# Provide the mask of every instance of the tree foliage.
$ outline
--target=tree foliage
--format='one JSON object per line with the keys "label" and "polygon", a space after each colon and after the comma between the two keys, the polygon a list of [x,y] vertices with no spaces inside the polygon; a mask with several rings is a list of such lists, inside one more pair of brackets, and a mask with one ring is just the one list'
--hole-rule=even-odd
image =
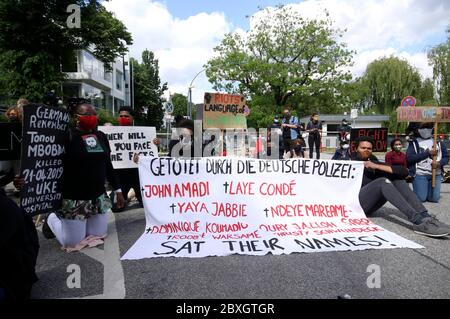
{"label": "tree foliage", "polygon": [[179,93],[175,93],[172,97],[172,103],[174,107],[174,110],[172,114],[174,116],[186,116],[187,114],[188,102],[188,98],[184,95]]}
{"label": "tree foliage", "polygon": [[161,127],[164,114],[163,109],[163,95],[167,88],[167,83],[162,84],[159,75],[159,63],[152,51],[146,50],[142,54],[142,63],[139,63],[136,59],[131,59],[134,72],[134,84],[135,106],[137,110],[137,121],[143,124],[151,126],[155,126],[158,131]]}
{"label": "tree foliage", "polygon": [[403,98],[409,95],[415,96],[419,93],[421,86],[421,77],[418,71],[405,60],[392,56],[378,59],[370,63],[367,67],[362,79],[363,86],[365,86],[368,92],[366,104],[369,107],[374,107],[380,114],[389,114],[399,106]]}
{"label": "tree foliage", "polygon": [[206,74],[216,90],[244,94],[252,99],[257,96],[268,98],[272,106],[281,107],[288,105],[294,97],[306,97],[315,94],[328,94],[334,97],[341,82],[351,80],[351,74],[342,68],[350,65],[353,52],[346,49],[346,45],[338,41],[343,31],[334,29],[330,20],[307,20],[287,7],[280,6],[275,9],[266,9],[261,12],[253,30],[244,35],[232,33],[226,35],[219,46],[215,48],[216,56],[206,63]]}
{"label": "tree foliage", "polygon": [[439,105],[448,106],[450,105],[450,40],[450,26],[448,26],[447,33],[448,37],[446,42],[440,44],[431,49],[428,55],[429,64],[433,67],[433,78],[437,93]]}
{"label": "tree foliage", "polygon": [[[61,67],[62,62],[72,55],[74,50],[90,48],[94,55],[108,66],[120,55],[126,54],[127,46],[132,44],[132,37],[122,22],[117,19],[101,5],[100,1],[90,0],[29,0],[25,1],[15,0],[1,0],[0,5],[0,95],[9,101],[22,97],[35,101],[40,101],[46,91],[52,89],[59,90],[64,77]],[[79,5],[81,22],[80,28],[69,28],[67,21],[72,12],[67,12],[67,7],[72,4]]]}

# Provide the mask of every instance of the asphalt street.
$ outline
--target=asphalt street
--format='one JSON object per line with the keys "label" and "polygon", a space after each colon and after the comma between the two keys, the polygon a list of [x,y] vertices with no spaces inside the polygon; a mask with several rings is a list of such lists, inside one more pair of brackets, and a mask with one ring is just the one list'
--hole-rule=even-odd
{"label": "asphalt street", "polygon": [[[299,253],[275,256],[270,254],[263,256],[232,255],[221,257],[191,258],[157,258],[120,261],[120,257],[131,247],[144,231],[145,225],[143,208],[130,208],[121,213],[111,214],[108,237],[104,245],[72,253],[63,252],[55,239],[45,239],[39,230],[41,246],[37,266],[38,281],[33,288],[32,298],[114,298],[193,299],[200,298],[223,299],[259,298],[268,299],[297,299],[320,298],[334,299],[345,294],[355,298],[373,299],[390,298],[396,299],[421,298],[450,298],[450,238],[436,239],[426,237],[413,233],[410,224],[400,212],[388,204],[371,216],[373,222],[426,248],[420,249],[397,249],[309,253]],[[450,184],[442,184],[440,204],[425,203],[426,207],[442,221],[450,224]],[[67,283],[74,265],[79,266],[81,282],[80,288],[69,288]],[[367,282],[374,264],[380,271],[380,288],[369,287]]]}

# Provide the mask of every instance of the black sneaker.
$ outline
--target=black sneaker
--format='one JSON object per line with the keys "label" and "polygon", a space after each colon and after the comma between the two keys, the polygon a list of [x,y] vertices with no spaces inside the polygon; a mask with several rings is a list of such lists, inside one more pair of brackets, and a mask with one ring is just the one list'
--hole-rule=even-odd
{"label": "black sneaker", "polygon": [[56,237],[50,228],[47,222],[47,216],[44,221],[42,226],[42,230],[43,236],[47,239],[52,239]]}
{"label": "black sneaker", "polygon": [[450,227],[447,225],[441,222],[433,216],[431,217],[427,217],[423,219],[422,223],[417,225],[413,225],[413,231],[416,233],[427,236],[431,237],[435,237],[435,238],[448,236],[450,233]]}

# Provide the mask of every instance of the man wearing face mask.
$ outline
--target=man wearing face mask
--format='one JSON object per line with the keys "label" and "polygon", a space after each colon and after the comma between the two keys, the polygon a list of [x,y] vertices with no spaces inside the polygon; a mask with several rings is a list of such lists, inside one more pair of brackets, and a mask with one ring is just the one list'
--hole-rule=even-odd
{"label": "man wearing face mask", "polygon": [[338,127],[339,141],[345,141],[346,139],[347,133],[348,135],[351,131],[351,127],[346,119],[344,118],[342,121],[340,126]]}
{"label": "man wearing face mask", "polygon": [[313,157],[314,145],[316,149],[316,159],[320,159],[320,147],[321,139],[322,125],[319,121],[319,117],[318,114],[314,113],[311,116],[310,121],[307,125],[306,129],[309,133],[308,139],[309,151],[309,158],[313,159]]}
{"label": "man wearing face mask", "polygon": [[[121,188],[126,201],[129,197],[127,195],[132,187],[134,193],[139,204],[137,205],[143,208],[139,177],[138,168],[127,168],[125,169],[115,169],[114,171],[119,179]],[[122,106],[119,110],[119,116],[118,120],[119,126],[133,126],[134,122],[134,113],[133,109],[129,106]],[[123,211],[123,208],[118,208],[114,204],[112,210],[114,213]],[[160,141],[156,137],[153,141],[154,144],[158,146]],[[115,195],[113,191],[111,194],[113,203],[115,202]]]}
{"label": "man wearing face mask", "polygon": [[297,117],[291,115],[289,108],[285,108],[283,111],[283,118],[281,124],[282,133],[283,141],[283,148],[285,152],[290,152],[290,157],[294,157],[294,150],[293,141],[298,138],[298,133],[299,123]]}
{"label": "man wearing face mask", "polygon": [[[437,149],[434,148],[433,129],[433,123],[420,123],[415,131],[415,136],[416,138],[409,142],[409,145],[407,151],[407,160],[408,168],[413,179],[413,190],[421,201],[438,202],[440,197],[440,191],[442,179],[442,167],[448,163],[449,159],[445,144],[440,141],[437,142]],[[432,170],[434,167],[436,171],[436,180],[434,189],[432,186]],[[436,154],[436,163],[433,165],[433,158]]]}

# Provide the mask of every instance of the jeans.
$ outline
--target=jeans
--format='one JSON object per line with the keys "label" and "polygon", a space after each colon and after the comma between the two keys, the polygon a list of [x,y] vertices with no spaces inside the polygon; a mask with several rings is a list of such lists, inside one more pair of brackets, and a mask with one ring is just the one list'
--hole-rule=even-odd
{"label": "jeans", "polygon": [[404,214],[405,214],[412,223],[417,224],[421,222],[423,217],[428,216],[427,210],[420,201],[404,180],[397,180],[391,181],[386,178],[378,178],[362,187],[359,194],[359,201],[366,215],[369,215],[379,209],[388,201]]}
{"label": "jeans", "polygon": [[432,175],[416,175],[413,180],[413,189],[418,198],[423,202],[428,201],[438,203],[440,196],[440,191],[442,179],[442,175],[437,173],[435,186],[436,187],[432,188]]}

